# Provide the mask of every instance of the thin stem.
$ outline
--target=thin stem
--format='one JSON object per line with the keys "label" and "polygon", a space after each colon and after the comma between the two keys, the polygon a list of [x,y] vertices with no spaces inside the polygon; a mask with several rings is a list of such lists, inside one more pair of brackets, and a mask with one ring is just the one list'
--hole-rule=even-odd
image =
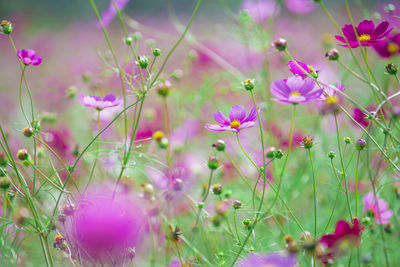
{"label": "thin stem", "polygon": [[359,163],[360,155],[360,151],[358,151],[357,160],[356,168],[355,181],[355,215],[357,218],[358,201],[358,175]]}
{"label": "thin stem", "polygon": [[338,125],[337,116],[335,112],[334,115],[335,121],[337,140],[338,146],[340,159],[342,168],[342,178],[345,182],[345,193],[348,207],[349,211],[350,219],[352,219],[352,215],[349,198],[348,193],[348,189],[346,175],[343,159],[341,150],[340,139],[339,129]]}
{"label": "thin stem", "polygon": [[209,193],[211,186],[213,176],[213,172],[215,171],[211,170],[210,171],[210,175],[209,177],[207,189],[204,196],[202,200],[203,204],[205,202],[209,194]]}
{"label": "thin stem", "polygon": [[259,168],[256,164],[250,157],[244,149],[241,144],[239,137],[239,133],[237,131],[236,133],[237,141],[240,148],[243,153],[246,157],[258,171],[259,169]]}
{"label": "thin stem", "polygon": [[312,158],[311,149],[308,149],[309,153],[309,157],[312,170],[313,187],[314,201],[314,235],[316,238],[317,234],[317,211],[316,194],[316,185],[315,172]]}

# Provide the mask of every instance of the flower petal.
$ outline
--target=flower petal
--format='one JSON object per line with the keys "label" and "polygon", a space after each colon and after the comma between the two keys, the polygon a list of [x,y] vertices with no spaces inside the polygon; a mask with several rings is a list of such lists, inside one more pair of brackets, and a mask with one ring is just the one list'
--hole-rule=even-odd
{"label": "flower petal", "polygon": [[233,105],[231,109],[229,114],[229,118],[231,122],[235,120],[237,120],[241,122],[245,118],[246,114],[246,112],[243,106],[239,105]]}
{"label": "flower petal", "polygon": [[218,111],[214,113],[214,118],[217,123],[224,125],[230,125],[230,120],[220,111]]}

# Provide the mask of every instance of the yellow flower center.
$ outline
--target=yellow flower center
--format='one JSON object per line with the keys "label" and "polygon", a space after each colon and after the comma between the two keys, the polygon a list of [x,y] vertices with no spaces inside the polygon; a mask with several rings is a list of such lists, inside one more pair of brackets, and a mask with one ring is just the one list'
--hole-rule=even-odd
{"label": "yellow flower center", "polygon": [[242,124],[237,120],[235,120],[231,122],[230,125],[231,128],[237,128]]}
{"label": "yellow flower center", "polygon": [[160,140],[164,137],[164,133],[161,131],[157,131],[153,133],[153,139],[157,141],[157,142],[162,141]]}
{"label": "yellow flower center", "polygon": [[102,101],[96,101],[97,104],[102,104],[104,102]]}
{"label": "yellow flower center", "polygon": [[63,238],[63,236],[61,235],[56,235],[55,238],[56,241],[62,240]]}
{"label": "yellow flower center", "polygon": [[362,41],[370,41],[371,40],[371,36],[368,34],[361,34],[363,35],[359,36],[359,40]]}
{"label": "yellow flower center", "polygon": [[313,67],[311,65],[307,65],[307,66],[309,70],[310,73],[311,71],[311,73],[315,71]]}
{"label": "yellow flower center", "polygon": [[336,95],[334,95],[329,97],[325,100],[327,104],[334,104],[338,103],[339,99]]}
{"label": "yellow flower center", "polygon": [[387,47],[389,53],[393,54],[398,52],[399,50],[399,46],[395,43],[389,43],[388,45],[388,49]]}
{"label": "yellow flower center", "polygon": [[292,92],[291,91],[290,96],[301,96],[301,93],[297,92]]}

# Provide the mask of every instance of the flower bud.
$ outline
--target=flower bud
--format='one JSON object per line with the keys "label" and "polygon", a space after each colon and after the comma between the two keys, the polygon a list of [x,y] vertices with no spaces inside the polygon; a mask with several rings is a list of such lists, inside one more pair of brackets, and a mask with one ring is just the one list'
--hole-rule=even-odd
{"label": "flower bud", "polygon": [[280,149],[278,149],[275,153],[275,158],[277,159],[281,159],[283,156],[283,151]]}
{"label": "flower bud", "polygon": [[335,158],[336,154],[334,151],[330,151],[328,154],[328,157],[331,159]]}
{"label": "flower bud", "polygon": [[221,184],[219,183],[215,184],[212,186],[212,187],[211,191],[216,195],[220,195],[222,191],[223,188]]}
{"label": "flower bud", "polygon": [[224,190],[223,194],[225,198],[230,198],[232,195],[233,194],[232,190]]}
{"label": "flower bud", "polygon": [[0,180],[0,188],[4,190],[10,189],[9,188],[11,184],[10,179],[7,177],[1,177]]}
{"label": "flower bud", "polygon": [[385,66],[385,67],[388,73],[392,75],[396,75],[398,70],[398,67],[394,64],[391,63]]}
{"label": "flower bud", "polygon": [[226,146],[224,141],[222,140],[217,140],[213,145],[212,143],[212,147],[213,147],[218,151],[224,151]]}
{"label": "flower bud", "polygon": [[155,89],[159,95],[165,97],[169,95],[172,88],[172,83],[168,80],[167,80],[159,82],[156,86]]}
{"label": "flower bud", "polygon": [[158,142],[160,148],[165,149],[169,146],[169,142],[168,138],[164,137],[160,140],[159,144]]}
{"label": "flower bud", "polygon": [[273,43],[273,48],[274,46],[277,50],[278,51],[282,51],[286,50],[287,46],[287,41],[285,39],[281,38],[280,38]]}
{"label": "flower bud", "polygon": [[147,68],[149,64],[149,60],[147,56],[138,56],[136,63],[136,64],[140,66],[140,68],[145,69]]}
{"label": "flower bud", "polygon": [[156,142],[160,142],[164,137],[164,132],[162,131],[155,131],[152,136],[152,137]]}
{"label": "flower bud", "polygon": [[6,155],[2,152],[0,152],[0,166],[4,166],[3,167],[7,166],[8,161]]}
{"label": "flower bud", "polygon": [[29,154],[27,150],[25,149],[22,149],[18,150],[17,154],[17,158],[22,161],[28,160],[29,158]]}
{"label": "flower bud", "polygon": [[65,96],[70,99],[72,99],[76,97],[78,93],[78,91],[77,87],[73,86],[68,86],[70,87],[66,88],[65,92]]}
{"label": "flower bud", "polygon": [[30,122],[31,126],[35,132],[39,132],[41,129],[41,124],[40,120],[36,119],[35,119]]}
{"label": "flower bud", "polygon": [[255,85],[255,79],[247,79],[241,82],[241,83],[244,89],[248,91],[250,91],[254,89]]}
{"label": "flower bud", "polygon": [[337,61],[339,58],[340,57],[339,52],[337,49],[331,49],[330,51],[326,52],[325,56],[328,60],[333,61]]}
{"label": "flower bud", "polygon": [[132,37],[134,42],[136,42],[142,39],[143,36],[142,33],[138,32],[134,32],[136,33],[132,33],[134,34],[130,36]]}
{"label": "flower bud", "polygon": [[311,149],[313,145],[313,137],[309,136],[305,136],[304,138],[303,136],[302,143],[303,147],[306,149]]}
{"label": "flower bud", "polygon": [[33,134],[33,129],[30,127],[24,127],[22,131],[24,136],[27,137],[31,137]]}
{"label": "flower bud", "polygon": [[251,224],[251,220],[249,219],[246,219],[242,220],[242,222],[245,226],[249,226]]}
{"label": "flower bud", "polygon": [[197,207],[200,209],[204,208],[205,204],[204,202],[198,202]]}
{"label": "flower bud", "polygon": [[267,150],[266,155],[267,158],[275,158],[276,152],[276,148],[274,147],[270,147],[265,150]]}
{"label": "flower bud", "polygon": [[161,50],[159,48],[155,48],[152,52],[155,57],[157,57],[161,55]]}
{"label": "flower bud", "polygon": [[132,45],[134,41],[133,37],[131,36],[127,36],[129,37],[126,37],[123,39],[124,43],[128,45]]}
{"label": "flower bud", "polygon": [[207,165],[210,170],[216,170],[220,165],[220,164],[216,157],[210,157],[208,160],[208,161]]}
{"label": "flower bud", "polygon": [[236,210],[241,208],[242,206],[242,202],[241,202],[238,200],[234,200],[232,204],[233,208]]}
{"label": "flower bud", "polygon": [[356,142],[355,146],[357,150],[361,151],[362,150],[366,147],[366,141],[363,139],[358,139]]}
{"label": "flower bud", "polygon": [[389,3],[391,4],[388,4],[384,6],[384,10],[388,13],[393,13],[396,9],[396,8],[393,4]]}
{"label": "flower bud", "polygon": [[147,40],[146,41],[146,45],[151,48],[153,48],[154,47],[156,42],[155,41],[154,39],[149,39]]}
{"label": "flower bud", "polygon": [[0,33],[7,34],[7,35],[11,34],[11,33],[13,30],[13,25],[10,21],[4,20],[2,20],[0,24]]}
{"label": "flower bud", "polygon": [[345,137],[344,140],[345,143],[348,144],[352,142],[350,141],[352,141],[350,137]]}

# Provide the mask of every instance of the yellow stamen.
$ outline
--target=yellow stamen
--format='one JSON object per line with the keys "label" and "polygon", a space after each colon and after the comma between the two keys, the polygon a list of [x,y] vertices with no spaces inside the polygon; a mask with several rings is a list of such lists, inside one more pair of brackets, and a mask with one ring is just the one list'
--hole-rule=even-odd
{"label": "yellow stamen", "polygon": [[309,72],[314,72],[314,69],[311,65],[307,65],[307,66],[309,70]]}
{"label": "yellow stamen", "polygon": [[61,235],[56,235],[55,238],[56,241],[62,240],[63,238],[63,236]]}
{"label": "yellow stamen", "polygon": [[389,43],[388,45],[388,49],[387,47],[389,53],[393,54],[398,52],[399,50],[399,46],[395,43]]}
{"label": "yellow stamen", "polygon": [[155,141],[160,142],[164,136],[164,133],[161,131],[157,131],[153,133],[153,136],[152,136]]}
{"label": "yellow stamen", "polygon": [[338,103],[339,99],[336,95],[332,95],[334,96],[330,96],[325,100],[327,104],[334,104]]}
{"label": "yellow stamen", "polygon": [[102,104],[103,101],[96,101],[97,104]]}
{"label": "yellow stamen", "polygon": [[236,120],[235,120],[231,122],[230,125],[231,128],[237,128],[241,125],[240,121]]}
{"label": "yellow stamen", "polygon": [[371,40],[371,36],[368,34],[361,34],[363,35],[359,36],[359,40],[362,41],[370,41]]}
{"label": "yellow stamen", "polygon": [[292,92],[291,91],[290,96],[301,96],[301,93],[297,92]]}

